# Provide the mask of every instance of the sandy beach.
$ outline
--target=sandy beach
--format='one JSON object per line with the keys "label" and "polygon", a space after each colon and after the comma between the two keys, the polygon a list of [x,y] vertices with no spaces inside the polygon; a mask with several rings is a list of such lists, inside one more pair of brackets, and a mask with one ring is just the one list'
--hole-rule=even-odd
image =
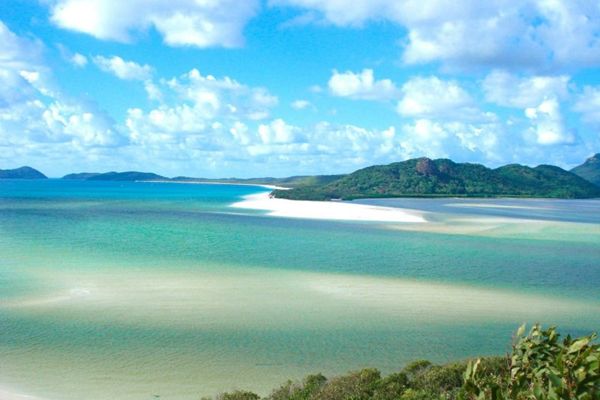
{"label": "sandy beach", "polygon": [[303,201],[271,198],[268,192],[245,196],[244,200],[231,204],[232,208],[261,210],[266,211],[268,215],[278,217],[312,219],[329,220],[365,221],[382,222],[421,223],[427,222],[422,212],[398,208],[366,205],[343,202],[311,201]]}

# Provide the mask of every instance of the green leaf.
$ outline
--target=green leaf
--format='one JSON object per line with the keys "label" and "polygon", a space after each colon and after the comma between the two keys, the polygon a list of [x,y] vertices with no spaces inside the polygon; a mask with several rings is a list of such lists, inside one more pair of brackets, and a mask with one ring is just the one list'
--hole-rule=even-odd
{"label": "green leaf", "polygon": [[524,334],[526,328],[526,324],[522,324],[518,329],[515,336],[520,337]]}
{"label": "green leaf", "polygon": [[590,338],[585,337],[587,338],[582,338],[576,341],[570,346],[568,350],[568,354],[571,354],[579,351],[584,347],[590,342]]}

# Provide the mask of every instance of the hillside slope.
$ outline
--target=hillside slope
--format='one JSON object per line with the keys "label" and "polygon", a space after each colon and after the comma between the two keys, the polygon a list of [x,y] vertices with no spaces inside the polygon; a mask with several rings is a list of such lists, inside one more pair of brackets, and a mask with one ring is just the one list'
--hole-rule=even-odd
{"label": "hillside slope", "polygon": [[0,179],[48,179],[45,175],[39,171],[33,168],[26,166],[14,169],[0,170]]}
{"label": "hillside slope", "polygon": [[384,197],[439,197],[451,196],[480,197],[509,196],[563,198],[587,198],[600,197],[600,189],[578,176],[558,167],[543,165],[533,168],[515,164],[493,169],[478,164],[456,163],[447,159],[432,160],[427,158],[420,158],[384,165],[372,166],[359,170],[327,184],[298,187],[291,190],[273,192],[275,197],[293,199],[316,200],[369,198]]}
{"label": "hillside slope", "polygon": [[132,171],[128,171],[126,172],[110,172],[99,174],[95,174],[85,179],[87,180],[94,181],[143,181],[164,180],[168,180],[168,178],[152,173]]}
{"label": "hillside slope", "polygon": [[598,186],[600,186],[600,153],[599,153],[589,158],[581,165],[572,169],[571,172],[577,175]]}

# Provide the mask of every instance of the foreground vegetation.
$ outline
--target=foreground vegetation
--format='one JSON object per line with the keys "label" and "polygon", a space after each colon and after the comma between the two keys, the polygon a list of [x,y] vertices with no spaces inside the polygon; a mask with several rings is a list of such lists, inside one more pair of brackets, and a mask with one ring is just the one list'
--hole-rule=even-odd
{"label": "foreground vegetation", "polygon": [[[490,357],[441,365],[434,365],[427,361],[414,361],[399,372],[384,376],[376,369],[366,369],[330,379],[320,374],[307,376],[302,382],[288,381],[263,399],[270,400],[409,400],[451,399],[464,400],[600,400],[600,346],[594,342],[595,335],[574,339],[569,336],[562,339],[555,328],[543,329],[536,324],[525,336],[523,326],[518,331],[512,347],[512,354],[502,357]],[[245,390],[218,395],[216,400],[258,400],[262,398],[256,394]]]}
{"label": "foreground vegetation", "polygon": [[299,200],[315,200],[348,199],[387,197],[446,197],[450,196],[481,197],[514,196],[521,197],[562,198],[589,198],[600,197],[600,188],[579,176],[555,166],[541,165],[535,168],[514,164],[492,169],[478,164],[458,163],[445,159],[431,160],[427,158],[420,158],[384,165],[373,166],[356,171],[333,181],[319,184],[299,186],[289,190],[276,190],[272,193],[275,197]]}

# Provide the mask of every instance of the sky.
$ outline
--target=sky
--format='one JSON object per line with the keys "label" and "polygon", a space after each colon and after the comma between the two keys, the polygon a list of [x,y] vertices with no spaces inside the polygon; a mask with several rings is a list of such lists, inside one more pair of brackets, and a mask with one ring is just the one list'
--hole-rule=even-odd
{"label": "sky", "polygon": [[53,177],[68,173],[135,170],[150,171],[169,176],[222,177],[247,177],[345,173],[370,165],[388,163],[423,156],[484,164],[493,167],[514,162],[529,165],[554,164],[569,169],[600,150],[600,1],[589,0],[307,0],[0,0],[0,169],[29,165]]}

